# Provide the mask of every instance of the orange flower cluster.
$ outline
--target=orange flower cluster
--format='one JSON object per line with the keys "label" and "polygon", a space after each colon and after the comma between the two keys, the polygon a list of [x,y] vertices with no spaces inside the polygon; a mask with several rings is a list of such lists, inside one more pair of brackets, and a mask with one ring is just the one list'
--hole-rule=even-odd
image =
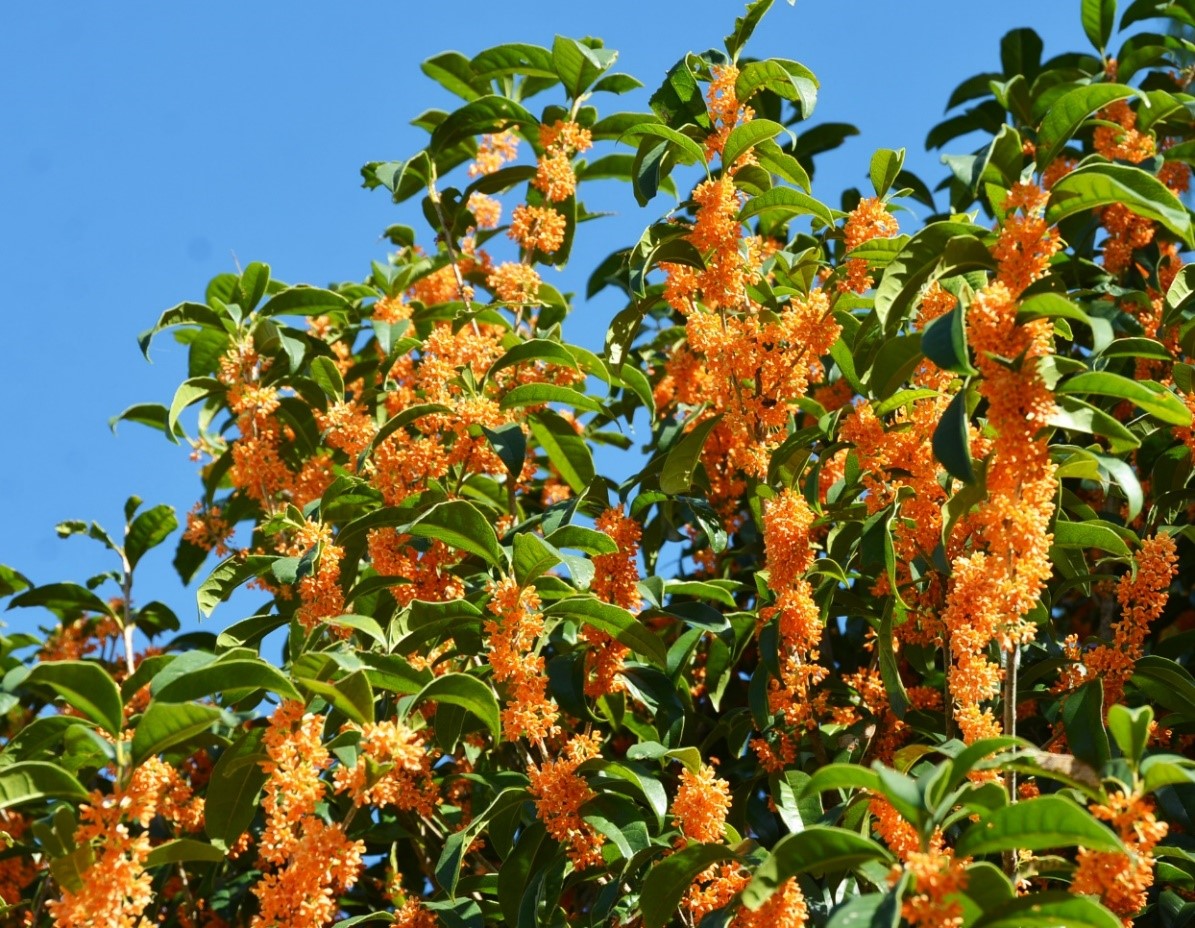
{"label": "orange flower cluster", "polygon": [[1006,652],[1033,638],[1034,626],[1024,620],[1052,572],[1049,524],[1053,514],[1056,483],[1047,441],[1037,436],[1054,410],[1053,396],[1037,372],[1037,361],[1052,351],[1051,322],[1042,319],[1018,325],[1016,316],[1021,289],[1039,277],[1060,244],[1055,230],[1048,229],[1040,219],[1047,197],[1039,188],[1024,183],[1014,186],[1005,204],[1009,212],[993,250],[1000,263],[997,279],[978,291],[967,315],[968,335],[982,379],[979,390],[988,403],[988,422],[995,434],[986,472],[987,500],[955,526],[948,551],[954,561],[942,621],[948,631],[953,662],[948,673],[949,690],[955,701],[955,718],[967,742],[999,733],[1000,725],[983,702],[996,696],[1003,671],[988,658],[989,645],[997,641]]}
{"label": "orange flower cluster", "polygon": [[364,842],[348,840],[340,823],[328,825],[320,818],[313,816],[305,820],[301,835],[292,847],[287,862],[280,870],[264,874],[253,889],[261,907],[250,924],[255,928],[319,928],[332,922],[340,911],[338,895],[354,884],[363,866]]}
{"label": "orange flower cluster", "polygon": [[508,236],[529,252],[537,250],[546,254],[551,254],[558,250],[563,243],[566,229],[566,220],[563,214],[552,208],[522,204],[516,207],[512,214]]}
{"label": "orange flower cluster", "polygon": [[[0,859],[0,905],[16,905],[24,898],[23,891],[38,874],[40,867],[34,861],[31,855],[21,854]],[[29,821],[21,814],[8,810],[2,810],[0,814],[0,833],[8,835],[8,844],[18,841],[28,833]]]}
{"label": "orange flower cluster", "polygon": [[1110,795],[1108,805],[1095,804],[1089,810],[1097,817],[1112,824],[1127,848],[1128,853],[1089,850],[1081,847],[1077,859],[1078,864],[1070,889],[1072,893],[1097,896],[1108,909],[1120,916],[1128,927],[1133,923],[1132,916],[1146,905],[1148,891],[1154,880],[1154,860],[1151,851],[1167,834],[1168,825],[1156,819],[1153,802],[1141,796],[1115,792]]}
{"label": "orange flower cluster", "polygon": [[850,257],[849,252],[860,245],[875,238],[891,238],[899,232],[899,225],[896,218],[887,210],[883,201],[878,198],[870,197],[862,199],[850,213],[844,226],[844,239],[848,254],[844,267],[847,276],[838,285],[840,291],[849,291],[861,294],[872,286],[873,281],[868,272],[868,265],[865,259]]}
{"label": "orange flower cluster", "polygon": [[[637,521],[625,515],[621,504],[601,512],[595,523],[595,528],[609,535],[618,546],[618,552],[593,556],[595,575],[590,588],[598,598],[634,612],[641,608],[641,596],[638,589],[639,573],[637,561],[642,530]],[[629,649],[602,630],[585,625],[580,634],[590,646],[586,654],[586,670],[585,693],[594,698],[623,690],[623,683],[617,678]]]}
{"label": "orange flower cluster", "polygon": [[519,141],[518,136],[510,129],[498,133],[482,135],[475,158],[468,171],[470,177],[474,177],[493,174],[508,162],[516,159]]}
{"label": "orange flower cluster", "polygon": [[[301,603],[294,617],[307,632],[311,632],[325,619],[343,614],[345,605],[340,583],[340,562],[344,554],[343,548],[333,543],[331,526],[309,520],[295,534],[294,540],[287,552],[292,556],[304,556],[314,549],[317,553],[312,572],[299,580],[298,589]],[[338,634],[346,637],[351,631],[347,629],[335,629]]]}
{"label": "orange flower cluster", "polygon": [[747,299],[745,288],[758,281],[762,247],[758,236],[744,239],[742,226],[737,217],[742,204],[741,194],[734,185],[732,177],[725,174],[718,178],[702,182],[693,190],[692,198],[696,205],[694,224],[686,237],[705,257],[705,269],[664,262],[660,266],[666,273],[665,296],[670,305],[682,314],[689,314],[698,299],[709,310],[741,308]]}
{"label": "orange flower cluster", "polygon": [[488,609],[496,618],[484,621],[483,629],[489,638],[490,659],[495,681],[507,683],[507,704],[502,713],[504,737],[512,741],[524,736],[530,741],[540,743],[558,732],[558,709],[554,700],[548,697],[544,660],[537,652],[544,625],[538,593],[531,587],[520,587],[513,578],[505,578],[492,586]]}
{"label": "orange flower cluster", "polygon": [[1150,135],[1136,129],[1137,115],[1124,99],[1109,105],[1097,114],[1098,118],[1114,125],[1098,125],[1093,134],[1093,144],[1096,151],[1109,160],[1119,160],[1137,164],[1156,154],[1155,139]]}
{"label": "orange flower cluster", "polygon": [[[682,902],[682,906],[689,914],[691,924],[699,925],[706,915],[730,905],[735,896],[750,882],[751,873],[738,865],[726,863],[712,866],[697,876]],[[803,928],[807,924],[808,910],[806,901],[795,878],[790,878],[781,883],[769,899],[754,913],[742,906],[738,907],[726,928]]]}
{"label": "orange flower cluster", "polygon": [[516,262],[504,262],[492,270],[487,277],[487,285],[494,293],[498,300],[510,303],[526,305],[539,305],[539,289],[542,281],[538,272],[532,266]]}
{"label": "orange flower cluster", "polygon": [[586,151],[592,147],[592,137],[590,131],[573,122],[557,121],[551,126],[544,125],[540,127],[540,141],[545,151],[538,161],[537,172],[531,183],[552,202],[561,202],[574,194],[576,189],[576,177],[571,160],[574,155]]}
{"label": "orange flower cluster", "polygon": [[187,517],[187,526],[183,535],[184,540],[209,552],[214,550],[219,557],[225,557],[231,552],[227,543],[234,531],[234,527],[223,518],[221,507],[217,506],[204,507],[201,502],[197,502]]}
{"label": "orange flower cluster", "polygon": [[580,816],[580,808],[596,795],[576,771],[581,764],[601,754],[601,736],[596,732],[590,735],[577,735],[570,739],[558,759],[546,761],[540,766],[528,769],[529,791],[535,799],[537,814],[549,834],[564,847],[575,868],[581,870],[601,863],[603,837]]}
{"label": "orange flower cluster", "polygon": [[1067,648],[1068,656],[1077,663],[1060,681],[1061,688],[1073,689],[1088,679],[1102,679],[1105,711],[1122,700],[1125,685],[1134,673],[1136,661],[1142,657],[1150,626],[1162,613],[1168,599],[1170,586],[1177,572],[1178,560],[1174,538],[1167,534],[1159,534],[1144,540],[1137,558],[1136,570],[1123,574],[1117,585],[1117,599],[1121,607],[1121,617],[1113,626],[1113,639],[1111,643],[1101,644],[1086,653],[1081,653],[1076,640],[1068,639]]}
{"label": "orange flower cluster", "polygon": [[314,817],[316,806],[325,794],[321,773],[330,763],[330,754],[321,742],[322,718],[314,714],[305,714],[304,704],[289,699],[281,703],[272,715],[261,742],[269,758],[259,764],[267,775],[262,803],[266,816],[266,824],[260,840],[260,854],[265,863],[284,864],[298,843],[301,824]]}
{"label": "orange flower cluster", "polygon": [[502,210],[501,203],[496,199],[488,195],[479,192],[475,192],[470,195],[466,205],[468,210],[472,213],[476,224],[476,228],[485,229],[497,228],[501,220]]}
{"label": "orange flower cluster", "polygon": [[[132,928],[141,924],[141,915],[153,899],[152,875],[144,869],[152,847],[149,835],[144,831],[158,814],[169,820],[184,816],[189,823],[202,825],[202,800],[191,800],[189,787],[179,781],[178,772],[157,757],[151,757],[131,773],[127,787],[116,786],[110,794],[92,791],[89,802],[81,806],[75,840],[80,845],[92,845],[93,861],[84,871],[78,889],[63,887],[62,898],[46,903],[57,928],[87,928],[98,925]],[[134,835],[129,830],[130,823],[141,827],[141,833]]]}
{"label": "orange flower cluster", "polygon": [[953,849],[941,847],[941,835],[936,835],[928,852],[915,851],[907,854],[903,870],[912,876],[910,891],[902,903],[902,918],[913,928],[961,928],[963,921],[963,907],[957,896],[967,885],[966,866],[970,859],[955,859]]}
{"label": "orange flower cluster", "polygon": [[281,400],[276,389],[261,382],[269,366],[269,360],[260,358],[250,342],[232,346],[221,361],[218,378],[227,388],[227,403],[236,417],[238,436],[231,444],[232,464],[229,470],[229,480],[235,488],[270,512],[285,499],[300,507],[321,495],[333,479],[328,454],[311,456],[295,473],[283,459],[284,446],[293,438],[292,430],[280,422],[277,415]]}
{"label": "orange flower cluster", "polygon": [[686,320],[687,343],[679,346],[667,364],[668,377],[656,393],[663,409],[674,403],[694,407],[707,406],[704,416],[723,415],[703,448],[702,461],[711,480],[710,502],[723,514],[730,529],[739,509],[738,501],[745,484],[740,475],[765,476],[770,454],[786,436],[792,401],[805,396],[810,384],[823,376],[821,361],[841,330],[830,313],[828,295],[822,290],[814,290],[806,297],[792,299],[780,314],[766,317],[754,312],[735,315],[694,310]]}
{"label": "orange flower cluster", "polygon": [[253,889],[261,909],[251,922],[255,928],[310,928],[328,923],[337,913],[336,894],[351,886],[362,867],[363,842],[349,842],[340,823],[329,825],[315,813],[325,793],[321,772],[330,765],[330,754],[321,742],[322,717],[305,713],[303,704],[294,700],[281,703],[273,714],[261,742],[269,758],[259,764],[268,775],[261,804],[267,816],[259,847],[262,864],[278,868],[264,874]]}
{"label": "orange flower cluster", "polygon": [[681,773],[678,789],[671,808],[674,823],[685,839],[705,843],[721,843],[724,839],[725,822],[731,803],[730,789],[727,781],[716,776],[713,767],[703,764],[696,773],[686,767]]}
{"label": "orange flower cluster", "polygon": [[[943,631],[938,615],[942,592],[941,575],[931,571],[914,586],[912,564],[919,558],[930,559],[942,536],[942,507],[949,495],[940,480],[940,467],[932,454],[925,453],[952,395],[954,375],[938,368],[927,360],[918,365],[911,378],[914,386],[937,391],[936,395],[920,398],[892,412],[890,426],[877,418],[869,401],[861,402],[843,422],[839,435],[854,445],[858,459],[866,465],[862,479],[867,492],[864,498],[870,514],[892,505],[898,506],[898,517],[890,521],[896,555],[897,581],[908,609],[908,620],[895,629],[901,642],[941,645]],[[935,281],[928,287],[921,300],[917,323],[920,330],[955,307],[957,299]],[[879,578],[872,592],[885,595],[889,581],[885,574]]]}
{"label": "orange flower cluster", "polygon": [[773,712],[783,712],[786,722],[796,731],[795,740],[786,733],[780,734],[781,754],[778,758],[760,744],[753,746],[768,770],[793,759],[802,730],[815,724],[813,713],[813,690],[827,675],[827,669],[818,663],[823,627],[819,608],[814,600],[812,586],[803,576],[812,564],[815,554],[808,534],[815,515],[799,491],[787,488],[774,498],[766,501],[763,510],[763,533],[769,589],[776,595],[775,604],[760,609],[760,627],[774,619],[778,620],[780,677],[769,682],[769,704]]}
{"label": "orange flower cluster", "polygon": [[359,758],[353,767],[338,767],[332,776],[336,791],[351,794],[355,806],[393,806],[403,811],[412,811],[425,816],[433,815],[439,795],[432,773],[433,754],[426,746],[423,734],[412,730],[398,720],[388,720],[376,723],[367,723],[359,729],[350,724],[348,730],[360,730]]}
{"label": "orange flower cluster", "polygon": [[[707,108],[715,127],[705,142],[706,159],[711,162],[714,156],[722,153],[727,138],[736,125],[751,121],[755,115],[752,108],[741,105],[736,96],[735,87],[740,71],[734,64],[711,66],[711,80],[706,92]],[[727,174],[733,174],[737,168],[755,161],[754,152],[748,151],[739,157],[733,165],[724,165]]]}
{"label": "orange flower cluster", "polygon": [[909,892],[902,904],[902,918],[915,928],[959,928],[963,920],[963,909],[956,896],[966,887],[968,858],[956,859],[952,850],[944,846],[944,838],[940,830],[935,832],[923,851],[920,837],[915,828],[900,815],[887,799],[876,794],[870,801],[869,810],[873,816],[876,832],[902,863],[894,867],[888,881],[895,886],[906,871],[912,878]]}

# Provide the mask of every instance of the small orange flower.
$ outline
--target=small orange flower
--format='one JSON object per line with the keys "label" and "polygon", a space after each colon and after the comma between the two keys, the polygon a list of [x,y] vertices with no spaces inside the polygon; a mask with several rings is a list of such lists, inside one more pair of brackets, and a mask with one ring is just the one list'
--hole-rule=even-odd
{"label": "small orange flower", "polygon": [[516,262],[506,262],[495,268],[487,277],[487,285],[500,301],[526,305],[538,305],[539,300],[538,296],[541,279],[537,271],[532,267]]}
{"label": "small orange flower", "polygon": [[523,248],[529,251],[538,250],[548,255],[557,251],[563,243],[566,229],[566,221],[564,215],[550,207],[540,207],[523,204],[515,208],[512,215],[508,236]]}
{"label": "small orange flower", "polygon": [[580,816],[580,807],[596,796],[586,782],[576,771],[581,763],[600,754],[601,736],[596,732],[590,736],[578,735],[570,740],[557,760],[546,761],[539,767],[531,767],[528,771],[530,782],[529,790],[535,798],[537,814],[551,836],[564,846],[576,869],[580,870],[602,863],[601,847],[604,841],[601,835]]}
{"label": "small orange flower", "polygon": [[671,806],[674,823],[686,839],[704,843],[718,843],[723,840],[725,821],[731,802],[728,782],[716,776],[713,767],[703,764],[696,773],[686,767],[681,773],[679,788]]}

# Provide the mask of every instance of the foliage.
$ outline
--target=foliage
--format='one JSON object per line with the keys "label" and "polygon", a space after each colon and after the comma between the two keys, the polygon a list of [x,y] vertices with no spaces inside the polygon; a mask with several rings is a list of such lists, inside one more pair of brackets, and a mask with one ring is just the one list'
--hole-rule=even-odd
{"label": "foliage", "polygon": [[[361,283],[290,287],[259,263],[213,279],[203,299],[166,310],[141,346],[168,330],[189,349],[189,375],[168,405],[139,404],[118,417],[158,429],[202,458],[203,497],[188,517],[173,561],[205,617],[246,584],[266,602],[219,633],[185,631],[167,604],[133,599],[138,565],[180,527],[171,508],[129,499],[123,536],[81,521],[58,527],[109,548],[114,569],[84,582],[38,584],[0,567],[0,594],[52,617],[44,635],[5,635],[0,805],[10,845],[0,861],[0,890],[14,924],[319,926],[381,920],[406,926],[737,925],[1181,926],[1195,923],[1195,628],[1192,624],[1195,277],[1180,257],[1195,235],[1184,202],[1195,145],[1191,3],[1137,0],[1117,16],[1114,0],[1082,0],[1080,15],[1094,51],[1041,60],[1042,40],[1020,29],[1000,41],[1002,70],[962,82],[929,146],[983,137],[974,154],[944,156],[950,175],[935,192],[903,168],[904,150],[874,153],[868,195],[849,190],[835,209],[812,193],[813,164],[854,128],[812,123],[819,83],[799,62],[743,54],[772,0],[754,0],[719,49],[679,59],[642,112],[598,112],[640,83],[612,69],[617,55],[592,38],[437,55],[423,69],[462,103],[418,116],[429,142],[409,160],[366,165],[364,184],[421,204],[430,234],[392,225],[393,253]],[[587,296],[610,290],[622,300],[600,356],[565,340],[562,326],[577,300],[545,279],[602,220],[579,197],[610,178],[627,184],[645,210],[676,194],[680,202],[592,270]]]}

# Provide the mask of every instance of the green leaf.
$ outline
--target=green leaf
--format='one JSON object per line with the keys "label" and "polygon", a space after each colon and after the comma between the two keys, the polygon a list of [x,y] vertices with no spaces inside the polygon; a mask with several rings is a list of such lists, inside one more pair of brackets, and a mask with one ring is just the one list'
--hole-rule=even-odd
{"label": "green leaf", "polygon": [[268,776],[260,764],[269,760],[260,745],[260,729],[244,735],[223,751],[212,771],[205,797],[205,832],[211,838],[230,846],[242,835],[252,822],[257,810],[257,797]]}
{"label": "green leaf", "polygon": [[659,481],[661,491],[671,495],[685,494],[692,487],[693,475],[699,461],[701,453],[710,434],[721,420],[721,413],[702,421],[684,435],[669,452],[664,462]]}
{"label": "green leaf", "polygon": [[1084,31],[1094,47],[1102,54],[1106,48],[1113,31],[1116,11],[1116,0],[1082,0],[1081,11],[1081,19]]}
{"label": "green leaf", "polygon": [[869,173],[871,181],[877,197],[885,196],[902,169],[905,156],[905,148],[897,150],[880,149],[875,152],[871,160]]}
{"label": "green leaf", "polygon": [[[1099,83],[1079,87],[1064,94],[1050,108],[1043,120],[1037,136],[1036,163],[1039,171],[1043,170],[1062,150],[1064,146],[1090,115],[1112,103],[1135,95],[1139,92],[1131,87],[1120,84]],[[1086,8],[1092,5],[1090,0],[1084,0],[1084,17],[1086,26]],[[1106,0],[1095,0],[1097,6]]]}
{"label": "green leaf", "polygon": [[492,377],[501,370],[524,363],[538,361],[578,370],[578,363],[574,355],[561,343],[547,339],[536,338],[523,341],[512,347],[492,365],[486,375],[487,379]]}
{"label": "green leaf", "polygon": [[501,399],[500,406],[503,410],[526,406],[535,406],[551,403],[561,403],[582,411],[599,412],[603,407],[596,398],[568,387],[543,382],[520,385],[511,390]]}
{"label": "green leaf", "polygon": [[841,763],[824,766],[818,769],[804,788],[803,793],[807,795],[835,789],[862,789],[875,792],[883,789],[879,776],[874,770],[856,764]]}
{"label": "green leaf", "polygon": [[657,863],[644,878],[640,894],[640,909],[643,919],[644,928],[662,928],[670,922],[685,894],[696,876],[712,864],[736,858],[727,846],[716,844],[691,844],[682,850]]}
{"label": "green leaf", "polygon": [[758,90],[766,90],[784,99],[791,100],[799,105],[803,118],[809,118],[816,106],[819,84],[812,71],[797,62],[785,59],[768,59],[749,62],[742,67],[736,80],[735,91],[736,100],[741,104],[747,102]]}
{"label": "green leaf", "polygon": [[1070,748],[1074,756],[1095,770],[1102,769],[1110,757],[1110,748],[1104,724],[1104,699],[1102,682],[1098,677],[1078,688],[1066,697],[1062,707],[1062,720]]}
{"label": "green leaf", "polygon": [[557,548],[569,548],[583,551],[592,555],[614,554],[619,550],[618,545],[611,537],[603,532],[577,525],[569,524],[560,527],[547,536],[546,541]]}
{"label": "green leaf", "polygon": [[[750,38],[772,5],[775,0],[754,0],[748,3],[744,16],[736,17],[733,31],[725,37],[724,42],[726,50],[732,61],[737,61],[739,54]],[[746,96],[738,95],[737,99],[741,102],[745,100]]]}
{"label": "green leaf", "polygon": [[125,554],[131,567],[135,567],[145,553],[163,542],[178,526],[178,521],[172,506],[161,504],[139,514],[131,523],[125,537]]}
{"label": "green leaf", "polygon": [[166,434],[171,435],[175,434],[178,428],[178,419],[184,409],[193,404],[214,395],[222,394],[225,389],[224,384],[214,378],[208,377],[194,377],[185,381],[177,388],[167,415]]}
{"label": "green leaf", "polygon": [[520,43],[509,43],[483,50],[471,60],[471,71],[483,85],[494,78],[509,75],[518,74],[531,77],[557,79],[557,75],[550,51],[542,46]]}
{"label": "green leaf", "polygon": [[657,138],[668,144],[677,154],[677,160],[685,164],[706,164],[704,150],[698,142],[679,131],[666,125],[649,123],[639,123],[623,135],[622,141],[632,138],[640,138],[640,146],[644,137]]}
{"label": "green leaf", "polygon": [[1021,323],[1040,318],[1062,318],[1075,319],[1090,327],[1092,323],[1091,317],[1075,303],[1060,294],[1048,292],[1034,295],[1024,300],[1018,308],[1017,321]]}
{"label": "green leaf", "polygon": [[191,703],[171,704],[153,700],[142,715],[137,725],[132,743],[132,758],[134,766],[141,764],[146,759],[207,730],[222,714],[218,708]]}
{"label": "green leaf", "polygon": [[667,650],[663,641],[625,609],[590,597],[572,597],[560,601],[545,609],[546,616],[570,616],[587,625],[603,631],[655,665],[662,668],[667,666]]}
{"label": "green leaf", "polygon": [[153,403],[143,403],[130,406],[117,415],[109,419],[109,426],[115,435],[117,423],[123,421],[138,423],[163,432],[173,443],[177,443],[177,439],[185,434],[181,426],[176,426],[173,432],[169,430],[169,411],[164,405]]}
{"label": "green leaf", "polygon": [[238,280],[235,295],[235,302],[240,306],[243,313],[249,313],[254,309],[266,292],[270,281],[270,266],[259,262],[251,262],[242,272]]}
{"label": "green leaf", "polygon": [[505,560],[492,524],[475,506],[463,500],[451,500],[434,506],[404,530],[408,534],[442,541],[452,548],[478,556],[494,567],[501,565]]}
{"label": "green leaf", "polygon": [[596,473],[591,451],[585,438],[578,434],[571,424],[551,410],[542,410],[528,418],[528,424],[535,438],[561,477],[575,493],[582,493],[593,480]]}
{"label": "green leaf", "polygon": [[123,719],[122,703],[119,688],[109,673],[98,664],[90,661],[71,660],[37,663],[20,684],[26,687],[44,687],[50,689],[85,717],[113,735],[117,735],[122,727]]}
{"label": "green leaf", "polygon": [[773,138],[786,130],[781,124],[765,119],[755,119],[737,126],[732,130],[726,140],[722,154],[722,164],[728,166],[733,165],[745,153],[750,151],[759,143]]}
{"label": "green leaf", "polygon": [[996,910],[983,914],[970,928],[1124,928],[1121,920],[1093,899],[1060,890],[1036,892],[1011,900]]}
{"label": "green leaf", "polygon": [[389,419],[381,426],[369,445],[362,454],[362,458],[368,458],[383,441],[399,429],[411,424],[424,416],[436,414],[451,413],[451,408],[442,404],[417,404],[405,408]]}
{"label": "green leaf", "polygon": [[777,187],[749,199],[740,211],[738,217],[741,222],[763,213],[778,214],[781,220],[801,215],[812,215],[827,226],[834,226],[834,215],[826,205],[813,197],[787,187]]}
{"label": "green leaf", "polygon": [[55,583],[32,588],[13,598],[8,608],[42,607],[65,616],[80,612],[88,612],[118,618],[110,605],[90,590],[72,583]]}
{"label": "green leaf", "polygon": [[37,761],[24,761],[0,767],[0,810],[47,799],[66,799],[75,800],[88,799],[88,792],[73,775],[56,764]]}
{"label": "green leaf", "polygon": [[1157,221],[1189,246],[1195,243],[1189,212],[1183,203],[1158,179],[1140,168],[1126,165],[1093,163],[1083,166],[1059,179],[1051,189],[1045,220],[1053,225],[1072,215],[1117,203],[1125,205],[1138,215]]}
{"label": "green leaf", "polygon": [[1008,850],[1044,850],[1052,848],[1080,846],[1091,850],[1124,852],[1123,845],[1111,830],[1098,822],[1084,809],[1073,801],[1060,795],[1049,795],[1031,798],[993,811],[967,830],[956,846],[956,852],[960,857],[981,855]]}
{"label": "green leaf", "polygon": [[562,561],[562,555],[552,545],[531,532],[521,532],[515,536],[513,544],[513,565],[515,577],[520,586],[526,586]]}
{"label": "green leaf", "polygon": [[487,728],[496,742],[500,739],[501,733],[499,704],[491,688],[480,680],[465,673],[448,673],[436,678],[424,687],[412,700],[412,707],[428,700],[457,706],[476,716]]}
{"label": "green leaf", "polygon": [[798,833],[785,836],[773,848],[770,854],[756,870],[752,879],[742,891],[742,902],[750,910],[757,911],[788,878],[804,873],[818,874],[847,869],[872,860],[891,861],[893,856],[878,843],[858,833],[837,827],[813,825]]}
{"label": "green leaf", "polygon": [[967,342],[963,308],[959,304],[945,314],[933,320],[926,326],[921,335],[921,351],[941,369],[967,375],[975,374],[977,370],[971,365]]}
{"label": "green leaf", "polygon": [[970,441],[967,424],[968,420],[966,397],[967,392],[964,388],[954,396],[944,412],[934,432],[932,440],[932,449],[935,457],[952,476],[967,483],[974,483],[975,475],[970,448]]}
{"label": "green leaf", "polygon": [[1150,726],[1153,720],[1153,709],[1148,705],[1135,708],[1130,708],[1120,704],[1115,704],[1108,710],[1107,727],[1124,756],[1134,765],[1138,765],[1143,758],[1148,741]]}
{"label": "green leaf", "polygon": [[583,95],[594,83],[614,62],[618,56],[616,51],[603,48],[591,48],[574,39],[564,37],[557,35],[553,43],[552,56],[554,69],[571,98],[576,99]]}
{"label": "green leaf", "polygon": [[904,311],[939,267],[949,240],[961,236],[972,237],[985,231],[965,222],[943,221],[929,224],[912,237],[888,265],[877,285],[875,293],[875,310],[886,334],[891,334],[903,319]]}
{"label": "green leaf", "polygon": [[361,725],[372,724],[374,720],[374,695],[366,671],[358,670],[334,682],[302,677],[297,678],[300,685],[305,689],[321,697],[351,720]]}
{"label": "green leaf", "polygon": [[173,864],[189,862],[199,862],[218,863],[223,861],[226,855],[224,851],[206,842],[190,838],[177,838],[163,843],[153,848],[146,858],[145,865],[146,869]]}
{"label": "green leaf", "polygon": [[1054,526],[1054,545],[1086,549],[1091,548],[1098,548],[1120,557],[1127,558],[1131,557],[1131,553],[1125,541],[1107,523],[1068,521],[1060,519]]}
{"label": "green leaf", "polygon": [[236,588],[249,579],[261,575],[272,563],[274,558],[262,555],[249,555],[233,554],[214,568],[198,589],[196,595],[198,608],[202,616],[210,616],[216,605],[228,599]]}
{"label": "green leaf", "polygon": [[516,126],[527,127],[538,125],[538,120],[520,104],[503,96],[487,95],[471,102],[453,112],[438,125],[433,132],[429,144],[429,151],[444,152],[477,135],[485,133],[496,133]]}
{"label": "green leaf", "polygon": [[1183,401],[1164,387],[1156,385],[1152,388],[1147,382],[1135,381],[1121,375],[1105,371],[1092,371],[1078,374],[1065,380],[1057,389],[1057,393],[1075,395],[1094,394],[1127,400],[1164,422],[1182,427],[1192,426],[1192,414]]}
{"label": "green leaf", "polygon": [[1195,716],[1195,679],[1185,667],[1168,658],[1154,654],[1140,658],[1137,662],[1132,679],[1134,686],[1143,691],[1156,703],[1189,716]]}
{"label": "green leaf", "polygon": [[183,703],[232,692],[262,689],[275,693],[285,698],[302,701],[302,695],[282,672],[263,660],[230,659],[213,662],[173,677],[159,687],[150,686],[154,699],[164,703]]}
{"label": "green leaf", "polygon": [[329,399],[335,402],[343,402],[345,389],[344,380],[334,361],[326,356],[317,356],[311,362],[311,377]]}
{"label": "green leaf", "polygon": [[340,294],[325,289],[303,285],[286,288],[271,297],[257,314],[263,317],[282,315],[305,316],[314,316],[345,312],[352,308],[350,301]]}

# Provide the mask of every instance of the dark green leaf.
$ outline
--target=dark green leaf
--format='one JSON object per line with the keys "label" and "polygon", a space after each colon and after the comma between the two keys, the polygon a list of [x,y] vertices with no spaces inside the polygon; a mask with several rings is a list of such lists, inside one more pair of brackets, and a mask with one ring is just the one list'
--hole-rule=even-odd
{"label": "dark green leaf", "polygon": [[665,493],[674,495],[686,493],[692,486],[694,472],[700,459],[701,452],[709,435],[721,420],[721,413],[699,423],[682,437],[667,455],[660,476],[660,489]]}
{"label": "dark green leaf", "polygon": [[1157,221],[1189,246],[1195,243],[1189,212],[1182,202],[1156,177],[1137,167],[1119,164],[1094,163],[1080,167],[1058,180],[1051,189],[1046,215],[1047,223],[1054,225],[1071,215],[1114,204],[1123,204],[1139,215]]}
{"label": "dark green leaf", "polygon": [[1078,846],[1093,850],[1123,852],[1123,845],[1111,830],[1094,819],[1088,812],[1071,800],[1059,795],[1051,795],[1031,798],[993,811],[967,830],[956,846],[958,856],[974,856],[1009,850],[1044,850],[1053,848]]}
{"label": "dark green leaf", "polygon": [[[1111,103],[1135,95],[1138,91],[1126,85],[1099,83],[1079,87],[1066,93],[1055,102],[1044,118],[1038,133],[1035,159],[1039,171],[1044,169],[1062,149],[1089,116]],[[1092,5],[1091,0],[1084,0],[1084,17],[1086,26],[1086,8]],[[1095,0],[1096,5],[1102,5],[1107,0]]]}
{"label": "dark green leaf", "polygon": [[497,743],[501,735],[499,704],[491,688],[480,680],[465,673],[450,673],[437,677],[425,686],[412,700],[412,707],[428,700],[457,706],[476,716],[485,725]]}
{"label": "dark green leaf", "polygon": [[932,440],[933,454],[952,476],[967,483],[974,483],[975,475],[970,448],[970,439],[967,425],[968,421],[966,398],[966,390],[961,390],[952,399],[935,430]]}
{"label": "dark green leaf", "polygon": [[22,682],[25,687],[44,687],[53,691],[81,714],[112,735],[117,735],[122,727],[123,717],[122,703],[119,688],[108,672],[97,663],[78,660],[65,660],[36,664]]}
{"label": "dark green leaf", "polygon": [[891,861],[891,854],[876,842],[862,835],[842,828],[814,825],[798,833],[785,836],[774,847],[771,853],[756,870],[752,879],[742,891],[742,902],[750,911],[758,910],[788,878],[805,873],[817,874],[847,869],[872,860]]}
{"label": "dark green leaf", "polygon": [[475,506],[463,500],[451,500],[434,506],[404,530],[407,534],[440,540],[452,548],[478,556],[494,567],[504,563],[504,557],[492,524]]}
{"label": "dark green leaf", "polygon": [[26,761],[0,767],[0,810],[28,803],[51,799],[63,799],[78,800],[88,798],[88,793],[74,776],[56,764],[37,761]]}
{"label": "dark green leaf", "polygon": [[132,757],[134,766],[139,765],[148,758],[207,730],[222,713],[218,708],[190,703],[171,704],[153,700],[142,715],[135,730],[132,745]]}

